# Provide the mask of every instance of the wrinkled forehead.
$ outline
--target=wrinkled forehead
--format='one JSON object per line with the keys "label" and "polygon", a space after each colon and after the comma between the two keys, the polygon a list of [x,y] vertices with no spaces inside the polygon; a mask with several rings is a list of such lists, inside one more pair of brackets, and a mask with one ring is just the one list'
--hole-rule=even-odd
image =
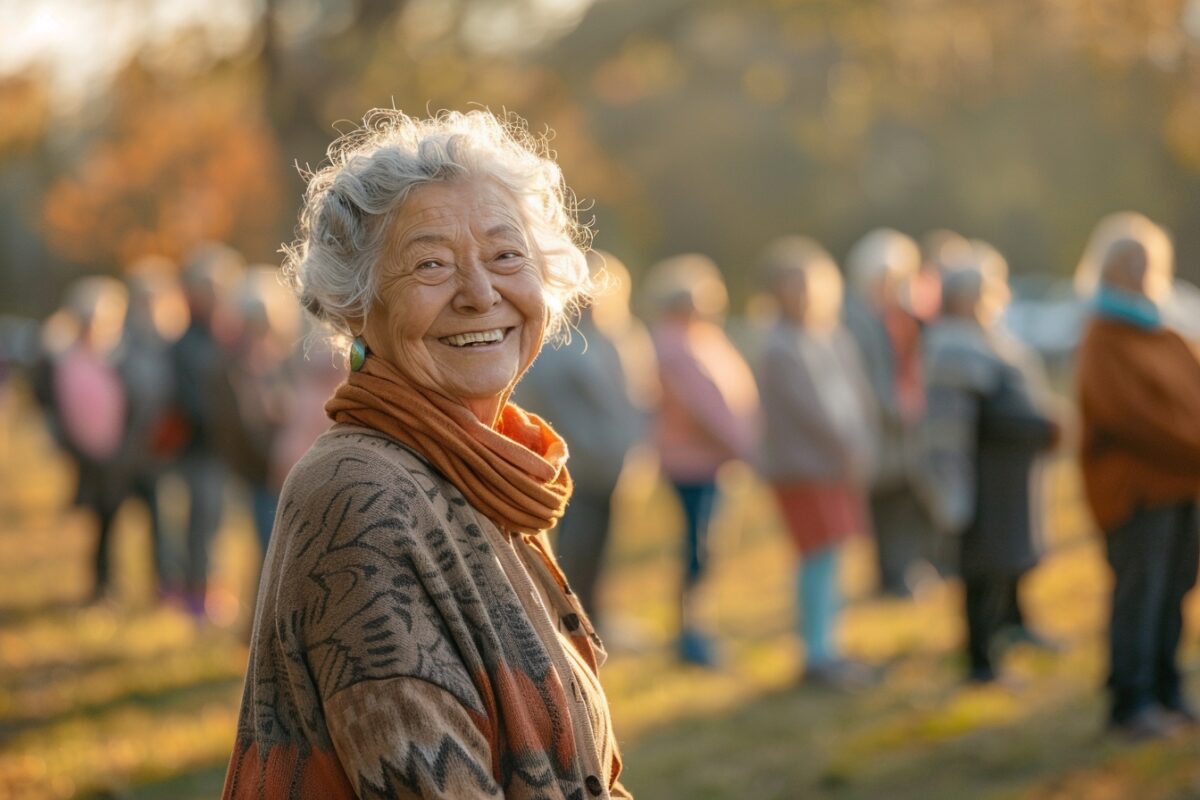
{"label": "wrinkled forehead", "polygon": [[392,245],[401,248],[421,239],[447,239],[453,241],[466,237],[483,238],[515,238],[527,241],[528,229],[523,208],[515,194],[494,180],[479,178],[432,183],[414,188],[398,209],[390,234]]}

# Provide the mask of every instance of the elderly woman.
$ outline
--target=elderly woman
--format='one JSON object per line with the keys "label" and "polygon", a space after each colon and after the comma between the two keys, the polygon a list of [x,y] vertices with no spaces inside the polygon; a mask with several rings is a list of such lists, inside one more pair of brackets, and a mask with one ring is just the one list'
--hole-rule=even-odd
{"label": "elderly woman", "polygon": [[715,667],[718,657],[709,636],[701,627],[698,614],[700,591],[708,570],[708,537],[718,495],[717,472],[727,461],[751,459],[758,397],[751,369],[717,322],[725,311],[728,297],[717,265],[705,255],[685,254],[661,261],[652,268],[647,281],[659,311],[652,332],[659,370],[662,397],[653,427],[662,473],[677,493],[684,513],[685,526],[678,648],[681,661],[703,667]]}
{"label": "elderly woman", "polygon": [[[174,382],[175,402],[184,440],[176,454],[174,468],[187,486],[189,500],[186,527],[186,555],[183,572],[182,598],[187,610],[197,619],[205,619],[207,612],[207,592],[212,544],[221,524],[224,511],[224,492],[227,481],[227,469],[220,447],[220,424],[214,388],[224,380],[226,364],[225,337],[228,320],[222,316],[231,291],[244,271],[245,263],[240,253],[220,243],[205,243],[194,249],[184,261],[182,281],[188,309],[189,323],[181,337],[172,344],[170,352]],[[171,588],[166,594],[175,595],[177,589]]]}
{"label": "elderly woman", "polygon": [[908,297],[920,267],[920,253],[913,239],[893,229],[880,228],[865,235],[848,252],[846,264],[851,291],[846,302],[846,324],[859,345],[878,408],[878,461],[870,485],[869,502],[876,542],[880,590],[889,596],[908,597],[931,572],[931,564],[941,566],[941,548],[924,514],[914,484],[915,433],[924,408],[920,328]]}
{"label": "elderly woman", "polygon": [[331,146],[330,164],[310,177],[298,239],[284,263],[305,307],[342,334],[352,336],[351,374],[326,407],[335,424],[298,463],[284,486],[264,568],[237,740],[225,785],[225,797],[560,798],[629,797],[618,781],[620,762],[597,669],[605,654],[540,535],[561,517],[571,492],[566,445],[546,424],[507,401],[515,385],[587,284],[582,227],[575,221],[559,169],[523,128],[478,111],[416,120],[398,111],[374,110],[361,128]]}
{"label": "elderly woman", "polygon": [[969,680],[984,684],[998,677],[992,655],[998,634],[1006,624],[1023,625],[1018,600],[1018,583],[1037,563],[1041,548],[1037,512],[1036,464],[1039,456],[1055,444],[1059,427],[1039,392],[1039,381],[1028,364],[1031,357],[998,330],[998,322],[1009,297],[1004,260],[992,248],[975,246],[975,261],[946,272],[942,280],[942,316],[927,335],[928,360],[927,379],[928,409],[922,426],[926,500],[939,530],[959,538],[959,568],[964,581]]}
{"label": "elderly woman", "polygon": [[113,524],[118,510],[129,491],[130,456],[127,449],[129,408],[119,344],[128,304],[127,288],[111,276],[94,276],[79,280],[70,286],[63,309],[48,320],[42,333],[47,352],[37,376],[37,393],[50,412],[49,421],[54,436],[78,466],[78,481],[74,505],[90,510],[96,519],[97,537],[93,558],[94,580],[90,601],[104,600],[111,589],[111,556]]}
{"label": "elderly woman", "polygon": [[1104,534],[1107,556],[1114,577],[1110,626],[1110,722],[1115,729],[1137,739],[1166,736],[1182,723],[1196,724],[1196,713],[1186,701],[1176,659],[1183,625],[1183,603],[1195,583],[1200,556],[1196,504],[1200,489],[1200,359],[1195,346],[1165,325],[1161,309],[1170,289],[1174,251],[1165,232],[1147,219],[1110,242],[1098,261],[1098,294],[1078,355],[1077,384],[1082,422],[1081,465],[1089,507]]}
{"label": "elderly woman", "polygon": [[839,688],[857,688],[871,676],[863,666],[841,658],[836,645],[836,626],[842,595],[839,585],[839,557],[848,538],[867,531],[866,483],[874,457],[874,403],[856,344],[841,323],[842,279],[830,255],[816,243],[802,237],[786,237],[768,246],[763,265],[781,314],[766,339],[756,374],[762,399],[764,431],[761,456],[763,474],[772,484],[784,522],[797,550],[796,593],[797,626],[806,649],[805,679],[811,683]]}
{"label": "elderly woman", "polygon": [[160,517],[158,485],[183,434],[180,419],[174,410],[174,377],[170,354],[170,337],[179,333],[184,323],[184,302],[178,283],[170,276],[178,269],[171,260],[150,255],[130,265],[128,278],[129,304],[121,344],[121,368],[128,404],[126,450],[129,456],[129,493],[145,502],[147,508],[152,556],[158,591],[165,593],[172,579]]}

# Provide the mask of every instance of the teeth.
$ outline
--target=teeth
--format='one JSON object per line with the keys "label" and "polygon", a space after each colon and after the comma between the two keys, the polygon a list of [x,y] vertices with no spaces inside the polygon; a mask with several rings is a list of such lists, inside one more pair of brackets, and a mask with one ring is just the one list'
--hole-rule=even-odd
{"label": "teeth", "polygon": [[458,334],[441,338],[442,341],[449,345],[459,347],[481,343],[492,343],[502,341],[504,334],[503,329],[493,329],[495,330],[473,332]]}

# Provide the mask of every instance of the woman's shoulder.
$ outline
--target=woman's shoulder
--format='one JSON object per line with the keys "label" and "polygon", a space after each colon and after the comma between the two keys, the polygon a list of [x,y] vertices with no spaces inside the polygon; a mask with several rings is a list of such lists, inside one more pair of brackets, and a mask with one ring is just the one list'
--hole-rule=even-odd
{"label": "woman's shoulder", "polygon": [[458,492],[418,454],[382,433],[363,427],[339,424],[322,434],[289,473],[280,496],[280,512],[311,518],[326,519],[334,512],[339,516],[365,518],[382,516],[399,517],[407,526],[418,527],[420,520],[448,519],[450,507],[465,504]]}
{"label": "woman's shoulder", "polygon": [[321,434],[291,470],[298,481],[315,480],[322,482],[342,475],[351,476],[381,468],[402,470],[408,472],[429,470],[429,466],[418,454],[383,433],[361,426],[337,423]]}

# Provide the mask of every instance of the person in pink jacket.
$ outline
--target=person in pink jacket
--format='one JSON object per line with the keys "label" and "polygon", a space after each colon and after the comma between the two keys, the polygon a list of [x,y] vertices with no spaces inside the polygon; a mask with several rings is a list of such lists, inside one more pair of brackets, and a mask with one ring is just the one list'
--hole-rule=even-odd
{"label": "person in pink jacket", "polygon": [[754,443],[754,421],[759,399],[750,368],[717,322],[727,305],[726,289],[716,265],[704,255],[690,254],[667,259],[653,267],[649,279],[659,315],[652,332],[659,368],[662,393],[654,431],[662,472],[679,496],[685,519],[679,655],[684,662],[713,667],[716,659],[711,641],[697,624],[694,606],[698,589],[708,568],[707,541],[717,495],[716,471],[728,461],[750,459]]}

